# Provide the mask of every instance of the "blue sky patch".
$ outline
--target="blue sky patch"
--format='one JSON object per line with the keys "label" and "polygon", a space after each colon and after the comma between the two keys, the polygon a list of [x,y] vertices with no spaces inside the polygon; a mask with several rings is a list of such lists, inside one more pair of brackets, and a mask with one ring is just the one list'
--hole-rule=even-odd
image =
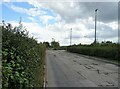
{"label": "blue sky patch", "polygon": [[[46,8],[42,8],[42,7],[38,9],[37,7],[37,9],[41,11],[41,13],[40,12],[41,15],[36,16],[32,16],[31,14],[31,17],[29,13],[30,13],[32,12],[26,13],[20,12],[19,10],[17,11],[14,10],[10,7],[13,6],[27,10],[31,9],[32,7],[32,9],[35,8],[34,6],[29,4],[30,3],[24,2],[13,2],[7,3],[9,2],[5,2],[3,3],[2,4],[2,19],[6,21],[6,22],[11,21],[18,21],[19,23],[20,17],[22,17],[22,21],[25,22],[32,22],[32,20],[28,18],[30,17],[31,18],[32,18],[34,22],[35,22],[41,25],[41,26],[45,26],[47,24],[42,23],[45,22],[41,20],[40,17],[41,16],[47,15],[48,16],[56,17],[56,14],[51,10]],[[49,21],[48,19],[48,24],[55,24],[57,22],[56,19],[50,19]],[[42,10],[44,12],[46,13],[42,13]]]}

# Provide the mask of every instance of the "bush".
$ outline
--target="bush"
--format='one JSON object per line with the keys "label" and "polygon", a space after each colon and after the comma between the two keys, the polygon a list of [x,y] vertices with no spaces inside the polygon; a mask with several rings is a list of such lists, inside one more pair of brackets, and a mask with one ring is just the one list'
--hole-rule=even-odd
{"label": "bush", "polygon": [[70,46],[67,48],[67,52],[68,51],[72,52],[86,55],[99,57],[104,58],[111,60],[116,60],[116,62],[119,58],[118,49],[118,45],[120,44],[115,44],[111,45],[81,45],[77,46],[79,45],[75,46]]}
{"label": "bush", "polygon": [[27,87],[42,87],[43,85],[44,67],[45,50],[45,46],[42,44],[37,43],[37,41],[33,38],[29,38],[28,33],[29,32],[23,31],[19,31],[18,28],[13,28],[15,29],[4,27],[6,28],[2,27],[1,31],[2,29],[2,65],[3,69],[2,86],[3,88],[7,88],[12,89],[20,87],[20,88]]}

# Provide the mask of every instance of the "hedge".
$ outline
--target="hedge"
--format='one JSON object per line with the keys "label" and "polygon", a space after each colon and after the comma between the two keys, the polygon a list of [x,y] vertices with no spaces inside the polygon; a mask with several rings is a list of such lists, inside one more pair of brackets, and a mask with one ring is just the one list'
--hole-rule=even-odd
{"label": "hedge", "polygon": [[118,44],[114,44],[116,45],[106,45],[108,46],[104,45],[106,46],[102,45],[96,46],[90,45],[86,45],[74,46],[70,46],[67,48],[67,52],[68,51],[81,54],[85,55],[94,56],[107,59],[112,60],[116,60],[117,62],[120,57],[119,55],[119,51],[118,48],[119,50]]}
{"label": "hedge", "polygon": [[2,30],[2,73],[2,85],[3,89],[5,88],[14,89],[28,87],[41,87],[43,86],[44,68],[45,50],[45,46],[41,43],[37,43],[37,41],[32,37],[31,39],[28,35],[28,32],[26,31],[20,31],[20,29],[16,28],[14,28],[2,27],[0,30]]}

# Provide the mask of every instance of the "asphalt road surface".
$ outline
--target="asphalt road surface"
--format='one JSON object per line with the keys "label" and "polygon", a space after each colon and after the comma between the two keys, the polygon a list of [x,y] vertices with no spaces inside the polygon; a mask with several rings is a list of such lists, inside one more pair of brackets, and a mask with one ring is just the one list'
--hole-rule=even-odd
{"label": "asphalt road surface", "polygon": [[103,87],[117,87],[118,85],[118,67],[119,66],[108,63],[87,58],[76,54],[67,52],[63,50],[49,50],[48,49],[46,58],[47,64],[46,62],[47,70],[47,74],[46,72],[47,80],[47,87]]}

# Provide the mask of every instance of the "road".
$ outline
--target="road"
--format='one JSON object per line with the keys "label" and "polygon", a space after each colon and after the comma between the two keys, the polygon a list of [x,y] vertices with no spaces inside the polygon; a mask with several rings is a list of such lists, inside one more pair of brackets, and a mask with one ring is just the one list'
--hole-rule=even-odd
{"label": "road", "polygon": [[119,66],[108,63],[107,63],[100,61],[95,60],[84,57],[77,54],[67,52],[63,50],[48,50],[47,52],[46,61],[47,71],[46,75],[47,81],[47,87],[100,87],[98,86],[103,87],[117,87],[118,85],[118,67]]}

